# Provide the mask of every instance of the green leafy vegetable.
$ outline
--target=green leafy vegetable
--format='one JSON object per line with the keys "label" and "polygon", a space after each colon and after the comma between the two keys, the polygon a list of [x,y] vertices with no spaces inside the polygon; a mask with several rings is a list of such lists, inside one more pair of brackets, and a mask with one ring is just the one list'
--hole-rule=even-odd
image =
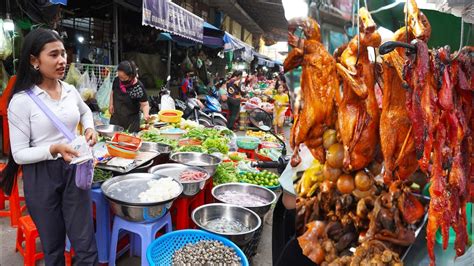
{"label": "green leafy vegetable", "polygon": [[96,182],[103,182],[112,177],[113,176],[111,171],[107,171],[97,168],[94,169],[94,174],[93,181]]}
{"label": "green leafy vegetable", "polygon": [[144,141],[149,142],[153,142],[166,144],[172,146],[173,150],[178,146],[178,141],[176,140],[170,139],[161,135],[160,136],[157,132],[149,131],[143,131],[143,132],[141,135],[141,139]]}
{"label": "green leafy vegetable", "polygon": [[187,146],[182,146],[177,149],[178,152],[196,152],[205,153],[207,152],[206,149],[201,146],[185,145]]}
{"label": "green leafy vegetable", "polygon": [[202,144],[202,145],[208,152],[209,153],[219,152],[223,154],[227,154],[229,150],[228,141],[228,139],[224,138],[207,138]]}
{"label": "green leafy vegetable", "polygon": [[233,163],[231,162],[226,162],[219,164],[214,175],[213,178],[214,185],[224,184],[225,183],[238,182],[238,175],[235,167]]}

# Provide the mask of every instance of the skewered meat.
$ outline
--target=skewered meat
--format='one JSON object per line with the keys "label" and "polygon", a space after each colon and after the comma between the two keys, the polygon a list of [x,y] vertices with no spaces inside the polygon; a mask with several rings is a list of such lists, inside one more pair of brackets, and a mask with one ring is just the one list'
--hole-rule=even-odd
{"label": "skewered meat", "polygon": [[[418,167],[416,159],[412,124],[406,106],[406,91],[403,87],[403,70],[405,49],[397,47],[397,51],[394,51],[384,56],[383,71],[383,95],[382,110],[380,120],[380,141],[381,147],[384,157],[385,165],[384,182],[388,184],[395,179],[404,180],[414,173]],[[395,34],[393,40],[396,41],[405,41],[409,42],[414,39],[418,39],[427,41],[431,34],[431,27],[426,17],[418,8],[415,0],[409,0],[405,6],[405,11],[407,18],[408,25],[398,30]]]}
{"label": "skewered meat", "polygon": [[381,42],[380,34],[376,30],[376,26],[369,13],[364,7],[359,10],[360,24],[360,34],[352,39],[342,53],[337,68],[337,72],[343,79],[343,93],[342,97],[336,91],[336,98],[338,102],[338,115],[337,120],[340,136],[344,145],[344,168],[348,171],[358,170],[367,166],[374,158],[379,139],[378,135],[379,119],[379,111],[375,93],[375,65],[370,63],[367,48],[370,46],[375,48],[379,46]]}
{"label": "skewered meat", "polygon": [[[325,48],[321,41],[319,25],[316,21],[310,18],[298,21],[290,22],[289,40],[288,44],[294,47],[290,52],[284,62],[284,68],[286,72],[302,65],[301,88],[304,103],[302,107],[299,111],[291,132],[290,144],[294,151],[291,163],[294,166],[298,165],[301,160],[298,153],[298,148],[301,143],[305,143],[312,153],[320,162],[324,163],[324,151],[322,145],[322,136],[326,127],[331,127],[334,123],[334,93],[339,87],[336,71],[335,61]],[[301,41],[294,35],[292,31],[297,26],[302,26],[306,39]]]}

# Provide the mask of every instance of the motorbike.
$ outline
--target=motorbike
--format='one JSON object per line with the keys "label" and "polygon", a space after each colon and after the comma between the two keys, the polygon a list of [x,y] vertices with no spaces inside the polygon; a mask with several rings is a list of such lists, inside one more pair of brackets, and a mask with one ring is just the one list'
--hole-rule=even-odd
{"label": "motorbike", "polygon": [[204,107],[205,105],[203,112],[210,115],[211,119],[212,125],[217,126],[224,126],[224,128],[227,124],[227,120],[223,114],[222,113],[222,108],[219,99],[219,93],[215,88],[211,88],[206,96],[205,94]]}
{"label": "motorbike", "polygon": [[226,127],[227,123],[227,119],[220,113],[221,107],[218,98],[218,94],[213,93],[212,95],[206,95],[205,98],[204,110],[201,110],[196,98],[187,98],[186,102],[179,100],[175,100],[177,109],[183,111],[183,118],[193,120],[200,124],[206,126],[204,127],[222,126]]}

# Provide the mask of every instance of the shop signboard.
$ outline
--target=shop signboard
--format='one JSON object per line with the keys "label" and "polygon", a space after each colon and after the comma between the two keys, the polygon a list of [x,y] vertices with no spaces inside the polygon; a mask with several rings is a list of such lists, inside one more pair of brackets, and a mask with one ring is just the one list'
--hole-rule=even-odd
{"label": "shop signboard", "polygon": [[167,0],[143,0],[142,25],[147,25],[200,43],[203,43],[203,32],[204,22],[201,18],[179,6]]}

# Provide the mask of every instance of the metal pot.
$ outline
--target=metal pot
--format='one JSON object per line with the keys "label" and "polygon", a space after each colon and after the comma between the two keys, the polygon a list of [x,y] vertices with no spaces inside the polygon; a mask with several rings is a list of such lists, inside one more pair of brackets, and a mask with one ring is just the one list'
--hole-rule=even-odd
{"label": "metal pot", "polygon": [[170,155],[170,160],[174,162],[183,164],[191,166],[200,167],[204,169],[208,172],[210,176],[213,176],[215,172],[217,167],[222,161],[221,159],[215,156],[203,153],[195,152],[178,152]]}
{"label": "metal pot", "polygon": [[[181,195],[188,196],[193,196],[197,194],[204,189],[207,181],[210,177],[209,173],[205,169],[197,167],[189,166],[182,164],[173,163],[164,164],[158,165],[152,167],[147,171],[150,173],[159,175],[172,177],[177,180],[179,180],[183,187],[183,194]],[[206,174],[205,178],[199,181],[180,181],[180,174],[186,170],[191,170],[203,172]]]}
{"label": "metal pot", "polygon": [[[246,208],[234,205],[218,203],[206,204],[195,209],[192,214],[192,220],[199,228],[215,234],[217,234],[227,238],[236,244],[241,247],[249,243],[252,239],[255,233],[261,227],[261,220],[256,213]],[[249,231],[238,233],[223,233],[212,231],[204,226],[210,221],[219,218],[224,218],[231,221],[234,220],[249,228]]]}
{"label": "metal pot", "polygon": [[147,182],[153,179],[159,179],[165,177],[146,173],[135,173],[119,176],[117,176],[105,181],[101,187],[104,195],[109,202],[113,212],[117,215],[129,221],[147,223],[155,221],[165,215],[167,210],[170,208],[173,202],[182,192],[183,188],[179,181],[175,180],[180,188],[179,194],[165,201],[144,203],[140,202],[138,198],[139,193],[145,191],[148,187]]}
{"label": "metal pot", "polygon": [[264,187],[256,185],[244,183],[227,183],[223,184],[217,186],[212,189],[212,194],[216,202],[220,202],[225,203],[219,199],[219,195],[220,195],[226,191],[231,191],[242,192],[258,196],[267,200],[268,202],[266,205],[254,207],[248,206],[244,206],[237,204],[238,205],[249,209],[253,211],[262,219],[270,209],[272,205],[277,199],[276,194],[272,191]]}

